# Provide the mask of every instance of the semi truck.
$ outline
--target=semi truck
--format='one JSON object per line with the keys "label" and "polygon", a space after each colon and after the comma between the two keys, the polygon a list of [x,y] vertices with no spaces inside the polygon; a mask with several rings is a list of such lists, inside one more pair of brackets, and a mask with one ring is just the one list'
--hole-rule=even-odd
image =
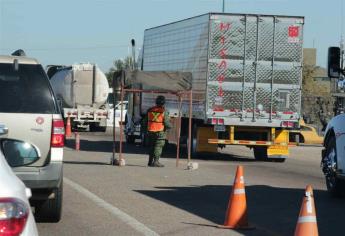
{"label": "semi truck", "polygon": [[[182,123],[181,142],[187,143],[191,141],[191,148],[192,156],[202,152],[216,152],[227,145],[244,145],[254,150],[254,155],[257,160],[284,162],[289,154],[289,129],[298,128],[301,115],[301,99],[304,17],[293,16],[219,13],[209,13],[145,30],[142,51],[139,62],[140,69],[144,71],[171,71],[192,72],[192,138],[188,141],[188,126],[189,106],[187,97],[183,99],[182,109]],[[149,107],[153,106],[156,95],[144,93],[140,96],[134,94],[129,99],[129,107],[127,113],[126,136],[133,140],[130,135],[138,135],[138,128],[139,120],[136,114],[136,103],[139,108],[141,118],[145,115]],[[166,108],[170,115],[172,124],[177,124],[177,107],[178,103],[174,95],[166,95]],[[168,135],[169,142],[176,140],[176,130],[172,129]]]}
{"label": "semi truck", "polygon": [[58,65],[52,65],[47,67],[47,73],[58,101],[62,108],[64,119],[70,118],[71,126],[75,129],[81,128],[85,129],[89,128],[90,131],[105,131],[107,126],[107,120],[109,113],[109,105],[107,102],[109,91],[109,85],[105,74],[98,68],[96,64],[86,63],[80,63],[68,66]]}

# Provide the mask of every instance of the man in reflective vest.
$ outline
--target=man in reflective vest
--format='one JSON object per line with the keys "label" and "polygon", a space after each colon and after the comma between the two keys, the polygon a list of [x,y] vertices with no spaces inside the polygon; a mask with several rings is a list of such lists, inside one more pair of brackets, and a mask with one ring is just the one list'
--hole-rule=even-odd
{"label": "man in reflective vest", "polygon": [[170,129],[171,125],[169,121],[168,113],[166,112],[164,107],[165,103],[165,96],[157,96],[156,101],[156,105],[148,110],[147,117],[147,126],[148,136],[150,147],[149,159],[148,166],[153,167],[164,167],[164,165],[159,162],[159,158],[161,157],[162,151],[166,141],[166,130]]}

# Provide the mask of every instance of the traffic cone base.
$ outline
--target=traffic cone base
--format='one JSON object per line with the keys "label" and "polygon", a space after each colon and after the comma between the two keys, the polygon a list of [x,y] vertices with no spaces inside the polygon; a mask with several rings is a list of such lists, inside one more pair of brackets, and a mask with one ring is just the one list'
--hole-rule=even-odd
{"label": "traffic cone base", "polygon": [[242,165],[237,167],[236,176],[234,182],[225,217],[224,225],[217,226],[220,228],[235,229],[254,229],[254,227],[250,226],[248,222],[247,215],[247,211],[246,198],[244,180],[243,173],[243,169]]}

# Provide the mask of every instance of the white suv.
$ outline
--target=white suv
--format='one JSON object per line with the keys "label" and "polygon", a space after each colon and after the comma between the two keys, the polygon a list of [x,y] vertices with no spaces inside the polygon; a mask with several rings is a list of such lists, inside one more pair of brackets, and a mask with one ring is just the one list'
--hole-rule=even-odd
{"label": "white suv", "polygon": [[25,183],[27,187],[32,189],[33,195],[30,202],[35,208],[35,216],[37,221],[52,222],[57,222],[61,219],[62,197],[64,130],[64,124],[58,104],[56,100],[48,78],[42,66],[37,60],[23,56],[0,56],[0,126],[4,131],[0,136],[0,138],[8,138],[22,140],[32,144],[38,148],[42,158],[27,166],[13,169],[17,176]]}

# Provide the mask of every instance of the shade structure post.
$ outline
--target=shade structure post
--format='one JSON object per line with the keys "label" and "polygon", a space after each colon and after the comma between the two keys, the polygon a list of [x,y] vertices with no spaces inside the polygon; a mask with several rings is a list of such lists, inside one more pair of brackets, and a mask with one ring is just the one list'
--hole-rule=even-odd
{"label": "shade structure post", "polygon": [[182,98],[180,94],[178,94],[178,119],[177,136],[177,146],[176,163],[176,167],[180,166],[179,165],[180,149],[180,143],[181,127],[181,114],[182,102]]}
{"label": "shade structure post", "polygon": [[191,138],[192,130],[192,116],[193,110],[192,112],[193,107],[192,109],[193,95],[192,90],[190,90],[189,93],[189,116],[188,133],[188,141],[189,139],[188,146],[188,164],[191,160],[191,146],[192,140],[191,141],[192,136]]}

